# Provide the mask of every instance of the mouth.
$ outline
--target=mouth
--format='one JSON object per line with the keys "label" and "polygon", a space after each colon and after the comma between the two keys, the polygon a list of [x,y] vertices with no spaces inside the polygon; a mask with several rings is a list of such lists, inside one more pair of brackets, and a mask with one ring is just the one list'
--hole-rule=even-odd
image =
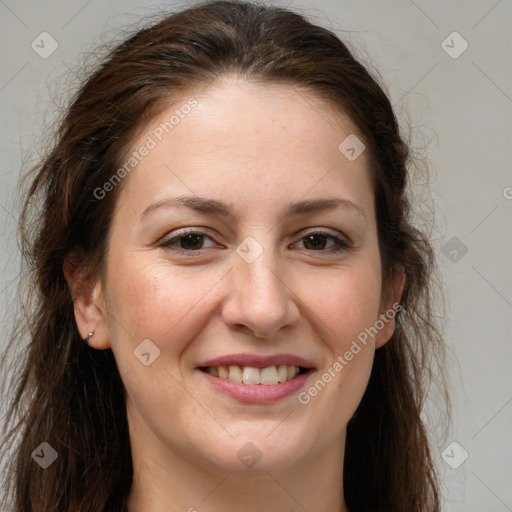
{"label": "mouth", "polygon": [[250,404],[270,404],[295,395],[306,383],[316,369],[311,362],[291,354],[282,354],[271,356],[265,356],[246,354],[236,354],[217,358],[202,363],[195,368],[202,374],[212,387],[212,389],[239,402]]}
{"label": "mouth", "polygon": [[230,365],[206,366],[199,367],[199,370],[207,373],[211,376],[229,380],[234,383],[250,385],[260,385],[269,386],[276,385],[290,381],[294,379],[298,376],[312,371],[313,369],[300,366],[283,364],[281,365],[273,365],[261,368],[253,366],[246,366],[235,364]]}

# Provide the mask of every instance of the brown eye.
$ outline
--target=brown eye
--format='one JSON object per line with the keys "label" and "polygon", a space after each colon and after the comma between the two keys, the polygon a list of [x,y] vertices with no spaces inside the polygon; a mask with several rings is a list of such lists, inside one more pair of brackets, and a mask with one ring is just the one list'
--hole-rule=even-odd
{"label": "brown eye", "polygon": [[[343,251],[350,248],[349,244],[343,240],[331,234],[323,232],[316,232],[308,234],[301,239],[305,248],[311,251],[318,251],[334,253]],[[326,248],[329,240],[333,242],[334,246]]]}
{"label": "brown eye", "polygon": [[309,249],[318,250],[324,249],[326,244],[326,236],[322,234],[312,234],[314,235],[309,235],[303,239],[305,242],[305,247]]}
{"label": "brown eye", "polygon": [[[196,231],[187,231],[189,232],[184,232],[168,239],[159,244],[160,247],[167,249],[185,253],[200,253],[203,249],[207,249],[209,247],[204,247],[206,239],[212,239],[204,233]],[[208,246],[213,248],[214,245]]]}
{"label": "brown eye", "polygon": [[203,235],[195,233],[192,233],[178,238],[180,247],[181,248],[186,250],[201,249],[204,241],[203,239]]}

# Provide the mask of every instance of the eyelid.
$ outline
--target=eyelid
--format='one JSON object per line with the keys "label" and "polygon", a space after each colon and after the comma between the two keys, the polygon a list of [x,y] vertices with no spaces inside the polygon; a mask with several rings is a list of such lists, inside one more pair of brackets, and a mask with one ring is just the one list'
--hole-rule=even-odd
{"label": "eyelid", "polygon": [[[207,232],[209,231],[204,228],[189,227],[178,230],[170,237],[165,239],[161,242],[159,244],[160,247],[167,248],[167,247],[171,250],[175,250],[178,252],[189,253],[200,253],[205,249],[191,250],[183,249],[178,247],[173,249],[170,245],[171,242],[178,242],[180,238],[190,234],[195,234],[203,236],[209,238],[213,240],[213,237]],[[210,249],[211,247],[207,248]]]}
{"label": "eyelid", "polygon": [[322,234],[337,237],[343,236],[339,231],[333,230],[329,228],[314,227],[312,228],[306,228],[306,230],[302,230],[298,232],[296,236],[301,235],[301,238],[307,236],[311,234]]}
{"label": "eyelid", "polygon": [[351,242],[343,235],[336,231],[333,233],[328,230],[328,228],[310,228],[300,236],[296,243],[301,241],[308,236],[311,235],[317,234],[325,236],[325,237],[334,241],[338,247],[322,250],[308,250],[307,252],[312,254],[316,253],[321,254],[338,253],[352,248]]}

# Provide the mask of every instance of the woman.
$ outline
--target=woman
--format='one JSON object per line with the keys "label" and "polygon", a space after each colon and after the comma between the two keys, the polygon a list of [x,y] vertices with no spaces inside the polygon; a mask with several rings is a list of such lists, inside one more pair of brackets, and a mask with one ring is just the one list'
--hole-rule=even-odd
{"label": "woman", "polygon": [[17,378],[9,419],[21,417],[4,438],[4,449],[18,436],[8,482],[14,511],[278,511],[440,511],[440,492],[421,412],[433,360],[442,357],[443,345],[430,304],[433,253],[428,241],[411,223],[406,192],[408,153],[386,94],[334,34],[285,9],[231,1],[212,1],[178,12],[139,32],[113,50],[77,93],[61,125],[53,151],[30,173],[21,222],[23,246],[38,293],[26,307],[29,341]]}

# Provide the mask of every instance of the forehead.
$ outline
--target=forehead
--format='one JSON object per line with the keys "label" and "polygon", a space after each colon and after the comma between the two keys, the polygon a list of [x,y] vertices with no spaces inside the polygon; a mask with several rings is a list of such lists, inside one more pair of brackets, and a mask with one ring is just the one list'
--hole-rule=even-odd
{"label": "forehead", "polygon": [[141,207],[145,202],[174,195],[191,194],[231,198],[226,202],[243,201],[249,205],[251,197],[258,196],[260,201],[273,203],[275,199],[298,200],[301,196],[330,193],[336,190],[355,201],[364,202],[371,188],[365,151],[353,162],[340,150],[348,136],[362,138],[349,118],[329,103],[294,85],[253,83],[227,77],[204,89],[187,92],[142,128],[124,156],[125,162],[145,146],[151,147],[133,168],[123,186],[132,203]]}

